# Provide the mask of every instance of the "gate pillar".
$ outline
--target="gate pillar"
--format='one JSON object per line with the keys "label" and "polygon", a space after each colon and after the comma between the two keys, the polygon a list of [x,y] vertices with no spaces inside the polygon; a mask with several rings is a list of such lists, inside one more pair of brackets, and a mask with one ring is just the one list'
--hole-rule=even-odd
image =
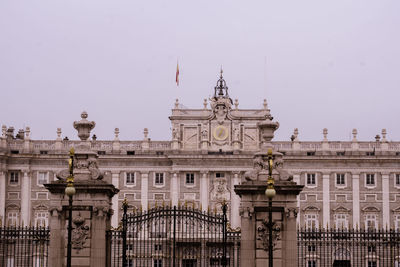
{"label": "gate pillar", "polygon": [[[97,153],[91,150],[90,143],[86,141],[89,136],[91,130],[94,126],[94,122],[90,122],[86,120],[87,114],[82,112],[82,120],[74,123],[74,127],[78,130],[78,135],[81,139],[80,144],[76,145],[74,155],[71,154],[73,160],[71,164],[74,179],[73,184],[75,188],[76,192],[73,196],[72,211],[72,235],[71,266],[78,267],[88,267],[92,266],[101,267],[105,267],[107,262],[106,241],[106,230],[110,229],[111,225],[112,206],[112,198],[119,190],[115,188],[112,184],[103,180],[103,176],[97,165]],[[65,189],[67,184],[66,179],[70,174],[70,170],[66,169],[59,172],[57,176],[58,180],[45,185],[50,193],[50,214],[49,218],[50,234],[49,261],[48,266],[58,266],[62,267],[66,266],[68,227],[69,205],[68,196],[65,195]]]}
{"label": "gate pillar", "polygon": [[[297,196],[302,190],[303,186],[295,183],[292,176],[285,170],[284,165],[283,156],[280,152],[275,151],[270,141],[272,140],[274,131],[279,127],[279,123],[272,121],[272,117],[268,117],[266,121],[258,124],[259,131],[262,139],[259,152],[254,155],[254,167],[252,171],[246,172],[241,183],[235,186],[235,192],[241,197],[241,201],[239,211],[241,218],[241,266],[247,266],[264,267],[269,266],[269,229],[272,229],[273,267],[297,267],[297,234],[296,230],[297,202]],[[273,185],[276,193],[272,200],[272,205],[270,206],[269,199],[266,195],[267,182]],[[269,223],[269,212],[272,212],[272,227]]]}

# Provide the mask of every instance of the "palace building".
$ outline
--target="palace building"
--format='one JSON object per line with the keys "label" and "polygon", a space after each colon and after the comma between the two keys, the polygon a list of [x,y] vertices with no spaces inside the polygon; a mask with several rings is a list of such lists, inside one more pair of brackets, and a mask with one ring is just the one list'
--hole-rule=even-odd
{"label": "palace building", "polygon": [[[171,140],[161,141],[150,140],[148,130],[144,129],[143,140],[119,141],[119,128],[115,129],[115,140],[97,140],[94,135],[89,141],[92,150],[98,154],[98,163],[105,180],[121,190],[113,199],[113,209],[112,226],[118,226],[121,215],[122,202],[126,197],[131,209],[148,209],[157,205],[184,205],[212,212],[219,209],[223,200],[228,203],[229,222],[233,228],[240,227],[240,197],[235,194],[234,186],[241,183],[254,166],[253,155],[260,150],[261,140],[258,123],[273,119],[265,99],[260,109],[240,109],[237,100],[232,101],[222,74],[215,87],[213,97],[204,101],[204,107],[200,109],[182,108],[177,99],[170,118],[172,127]],[[296,128],[290,141],[272,141],[275,150],[283,154],[285,167],[294,181],[305,186],[298,199],[297,221],[303,227],[327,228],[383,228],[400,229],[400,142],[389,142],[386,137],[386,130],[372,142],[357,141],[357,129],[353,130],[353,141],[331,141],[327,139],[328,131],[324,128],[322,141],[303,142],[298,139],[298,132]],[[50,203],[49,194],[43,185],[57,179],[57,173],[66,168],[69,149],[79,144],[81,140],[68,140],[62,136],[61,129],[57,129],[57,137],[53,140],[31,140],[29,126],[14,134],[14,129],[3,125],[0,141],[0,214],[3,224],[14,225],[48,225]],[[88,114],[83,111],[81,120],[87,120]]]}

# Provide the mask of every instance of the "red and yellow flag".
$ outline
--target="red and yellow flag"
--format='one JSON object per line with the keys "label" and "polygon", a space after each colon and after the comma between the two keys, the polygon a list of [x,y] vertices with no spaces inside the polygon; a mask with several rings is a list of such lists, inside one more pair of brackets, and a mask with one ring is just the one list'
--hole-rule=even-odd
{"label": "red and yellow flag", "polygon": [[177,61],[176,77],[176,83],[178,87],[179,85],[179,65]]}

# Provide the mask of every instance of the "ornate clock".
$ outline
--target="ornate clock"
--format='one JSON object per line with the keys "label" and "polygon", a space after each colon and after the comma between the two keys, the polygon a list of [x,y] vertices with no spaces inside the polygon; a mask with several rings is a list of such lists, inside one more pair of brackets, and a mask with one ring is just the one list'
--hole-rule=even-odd
{"label": "ornate clock", "polygon": [[223,126],[220,125],[220,126],[215,127],[213,131],[213,135],[215,139],[219,141],[223,141],[223,140],[227,139],[229,132],[227,128]]}

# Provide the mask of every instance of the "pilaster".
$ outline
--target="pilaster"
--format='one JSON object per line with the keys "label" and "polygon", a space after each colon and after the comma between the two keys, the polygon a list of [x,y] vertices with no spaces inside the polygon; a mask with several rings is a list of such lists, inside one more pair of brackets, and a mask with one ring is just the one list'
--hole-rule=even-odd
{"label": "pilaster", "polygon": [[382,212],[382,218],[383,226],[382,224],[383,229],[390,229],[390,214],[389,195],[389,173],[382,173]]}
{"label": "pilaster", "polygon": [[209,203],[209,198],[208,179],[208,171],[203,171],[201,172],[200,185],[200,200],[202,208],[203,211],[207,211]]}
{"label": "pilaster", "polygon": [[323,228],[328,227],[329,229],[330,225],[330,193],[329,182],[330,174],[326,174],[328,173],[322,175],[323,189]]}
{"label": "pilaster", "polygon": [[176,172],[172,172],[170,184],[171,190],[171,202],[172,206],[178,206],[179,195],[178,178],[178,173]]}
{"label": "pilaster", "polygon": [[147,172],[141,172],[141,201],[142,209],[145,211],[149,210],[148,209],[148,187],[149,173]]}
{"label": "pilaster", "polygon": [[22,225],[29,225],[31,217],[30,201],[31,199],[31,186],[30,173],[27,171],[23,171],[23,176],[21,180],[21,217]]}
{"label": "pilaster", "polygon": [[353,215],[352,213],[353,221],[353,228],[355,229],[360,227],[360,181],[360,177],[359,173],[352,173],[352,185],[353,193],[352,191],[353,199]]}

